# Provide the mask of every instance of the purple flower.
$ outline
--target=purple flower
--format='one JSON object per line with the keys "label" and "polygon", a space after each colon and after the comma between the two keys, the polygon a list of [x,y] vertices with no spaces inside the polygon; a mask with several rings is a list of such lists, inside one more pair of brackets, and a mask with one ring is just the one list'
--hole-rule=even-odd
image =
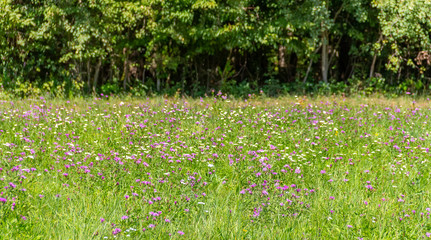
{"label": "purple flower", "polygon": [[106,220],[104,218],[100,218],[100,222],[102,223]]}
{"label": "purple flower", "polygon": [[350,225],[347,225],[347,228],[352,228],[354,226]]}
{"label": "purple flower", "polygon": [[115,228],[112,233],[114,235],[115,235],[121,232],[121,229],[119,228]]}
{"label": "purple flower", "polygon": [[180,235],[184,235],[184,233],[185,232],[181,231],[176,232]]}
{"label": "purple flower", "polygon": [[7,201],[7,199],[5,198],[0,198],[0,202],[6,203]]}
{"label": "purple flower", "polygon": [[148,228],[154,228],[156,226],[154,224],[150,224],[149,226],[148,224]]}
{"label": "purple flower", "polygon": [[325,170],[321,170],[320,172],[321,174],[325,174],[327,172]]}
{"label": "purple flower", "polygon": [[128,219],[129,217],[125,215],[126,216],[122,216],[121,219],[124,220]]}

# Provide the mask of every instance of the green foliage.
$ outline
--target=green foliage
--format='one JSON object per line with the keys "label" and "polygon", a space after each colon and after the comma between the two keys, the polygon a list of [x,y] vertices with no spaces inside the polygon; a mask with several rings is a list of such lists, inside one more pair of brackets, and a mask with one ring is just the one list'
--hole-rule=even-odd
{"label": "green foliage", "polygon": [[132,94],[145,95],[148,91],[173,94],[180,88],[182,93],[192,96],[204,95],[214,88],[241,95],[263,88],[275,95],[286,91],[299,90],[326,88],[318,82],[333,79],[331,89],[341,93],[349,79],[383,79],[388,88],[400,86],[414,90],[429,89],[430,82],[431,48],[431,2],[424,0],[328,0],[274,1],[251,0],[223,1],[184,0],[164,1],[160,0],[128,1],[103,0],[27,1],[0,0],[0,82],[5,90],[21,97],[40,94],[46,94],[67,96],[85,93],[118,93],[129,90]]}

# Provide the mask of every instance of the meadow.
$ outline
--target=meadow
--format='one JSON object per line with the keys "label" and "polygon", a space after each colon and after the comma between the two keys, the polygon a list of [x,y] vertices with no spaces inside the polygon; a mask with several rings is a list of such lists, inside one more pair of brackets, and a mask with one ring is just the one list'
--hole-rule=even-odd
{"label": "meadow", "polygon": [[252,95],[245,99],[232,99],[220,93],[215,96],[201,99],[175,98],[120,99],[103,95],[87,99],[61,100],[32,99],[0,102],[0,230],[2,239],[306,239],[421,239],[431,237],[430,159],[431,129],[429,122],[431,114],[430,100],[409,95],[395,99],[352,97],[285,97],[273,99]]}

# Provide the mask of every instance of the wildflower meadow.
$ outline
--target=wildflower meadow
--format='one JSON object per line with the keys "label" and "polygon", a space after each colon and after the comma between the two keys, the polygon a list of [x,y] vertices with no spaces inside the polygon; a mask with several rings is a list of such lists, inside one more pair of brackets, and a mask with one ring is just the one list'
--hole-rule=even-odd
{"label": "wildflower meadow", "polygon": [[431,104],[429,99],[408,95],[395,99],[350,97],[291,97],[269,98],[253,95],[243,99],[234,99],[220,93],[216,96],[198,99],[177,98],[161,98],[121,99],[103,95],[91,98],[70,100],[36,99],[0,101],[0,238],[5,239],[422,239],[431,237],[430,128]]}

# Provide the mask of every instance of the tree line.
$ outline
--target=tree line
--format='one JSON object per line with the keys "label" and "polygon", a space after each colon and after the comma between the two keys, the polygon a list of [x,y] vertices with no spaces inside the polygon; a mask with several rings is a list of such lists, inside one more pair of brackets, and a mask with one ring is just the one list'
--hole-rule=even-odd
{"label": "tree line", "polygon": [[257,91],[263,88],[274,94],[294,88],[308,90],[318,86],[329,86],[386,87],[401,91],[429,90],[431,81],[431,1],[423,0],[187,0],[0,0],[0,80],[3,90],[22,96],[48,92],[55,95],[70,95],[84,93],[118,93],[124,91],[141,96],[149,91],[172,94],[177,92],[193,96],[200,96],[214,89],[237,94]]}

